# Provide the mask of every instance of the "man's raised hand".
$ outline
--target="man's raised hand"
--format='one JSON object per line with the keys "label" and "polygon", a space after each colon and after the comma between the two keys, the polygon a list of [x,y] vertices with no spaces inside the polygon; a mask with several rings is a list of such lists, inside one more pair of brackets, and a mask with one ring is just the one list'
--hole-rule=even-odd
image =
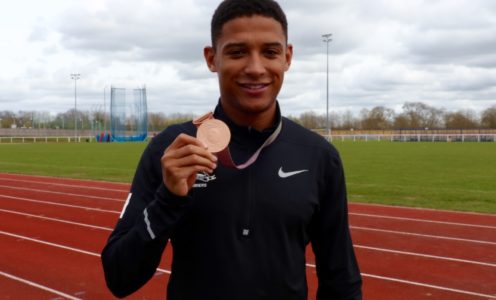
{"label": "man's raised hand", "polygon": [[196,176],[198,172],[203,172],[212,173],[217,166],[217,157],[208,151],[206,147],[197,139],[191,136],[184,134],[180,134],[164,152],[161,162],[163,181],[168,190],[174,194],[180,196],[186,196],[196,180]]}

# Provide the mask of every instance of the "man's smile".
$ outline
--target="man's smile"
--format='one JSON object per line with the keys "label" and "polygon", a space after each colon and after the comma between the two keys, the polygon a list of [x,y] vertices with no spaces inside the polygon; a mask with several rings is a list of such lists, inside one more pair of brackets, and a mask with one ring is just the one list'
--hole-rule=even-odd
{"label": "man's smile", "polygon": [[262,92],[266,90],[269,87],[270,83],[238,83],[239,86],[243,89],[248,91],[249,92]]}

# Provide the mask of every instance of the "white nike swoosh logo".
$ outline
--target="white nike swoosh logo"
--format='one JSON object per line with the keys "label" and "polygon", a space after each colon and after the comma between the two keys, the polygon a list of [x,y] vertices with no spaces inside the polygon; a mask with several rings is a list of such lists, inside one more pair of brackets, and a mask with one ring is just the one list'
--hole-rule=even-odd
{"label": "white nike swoosh logo", "polygon": [[300,170],[289,172],[285,172],[281,169],[283,168],[281,166],[278,172],[279,177],[284,178],[285,178],[299,174],[305,172],[309,171],[307,170]]}

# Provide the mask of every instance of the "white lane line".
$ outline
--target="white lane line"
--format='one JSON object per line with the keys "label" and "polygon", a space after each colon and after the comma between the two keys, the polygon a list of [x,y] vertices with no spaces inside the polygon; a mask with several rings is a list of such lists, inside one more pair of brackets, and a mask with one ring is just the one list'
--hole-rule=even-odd
{"label": "white lane line", "polygon": [[475,224],[461,223],[453,222],[439,221],[423,219],[412,218],[400,217],[395,217],[383,215],[370,214],[358,213],[349,213],[349,215],[353,215],[373,218],[390,219],[394,220],[409,221],[419,222],[430,223],[446,225],[463,226],[470,227],[483,228],[492,229],[496,229],[496,226],[479,225]]}
{"label": "white lane line", "polygon": [[[58,248],[75,252],[92,256],[96,257],[100,257],[100,254],[98,253],[93,252],[80,249],[55,243],[45,241],[16,234],[7,232],[0,230],[0,234],[32,242],[41,244]],[[158,268],[157,267],[157,271],[158,271],[169,274],[172,272],[166,269]]]}
{"label": "white lane line", "polygon": [[369,203],[365,203],[353,202],[349,201],[349,207],[354,206],[377,207],[382,207],[395,210],[395,209],[400,210],[404,210],[427,211],[432,211],[437,212],[454,214],[463,215],[473,215],[478,216],[478,215],[490,217],[494,217],[496,220],[496,214],[488,213],[473,212],[459,211],[448,210],[442,209],[438,209],[418,207],[412,207],[392,205],[379,204]]}
{"label": "white lane line", "polygon": [[413,236],[430,238],[448,240],[475,243],[490,245],[496,245],[496,242],[477,240],[458,238],[443,236],[432,235],[422,234],[407,232],[396,231],[380,229],[371,228],[355,226],[350,226],[351,229],[370,231],[374,231],[379,232],[395,234]]}
{"label": "white lane line", "polygon": [[[38,175],[16,174],[4,173],[0,173],[0,179],[14,180],[15,181],[19,179],[17,178],[30,178],[28,179],[36,178],[40,178],[49,179],[52,181],[71,182],[86,183],[107,184],[117,185],[121,185],[129,187],[130,185],[126,183],[118,182],[114,182],[98,180],[84,179],[79,179],[60,177],[48,176]],[[40,182],[43,183],[47,183],[45,182]],[[8,177],[3,177],[6,176]]]}
{"label": "white lane line", "polygon": [[[432,255],[420,253],[381,248],[354,244],[356,248],[371,250],[374,251],[390,253],[428,258],[435,259],[457,262],[492,267],[496,268],[496,264],[469,260],[460,259],[456,258]],[[17,211],[8,210],[0,209],[0,212],[2,212],[36,218],[69,224],[74,225],[91,228],[92,229],[98,229],[108,231],[112,231],[112,228],[92,225],[55,218],[53,218],[37,215],[30,214]]]}
{"label": "white lane line", "polygon": [[[495,297],[496,295],[491,295],[485,294],[469,291],[451,288],[435,285],[418,282],[389,277],[382,276],[364,273],[360,273],[364,277],[368,277],[382,280],[389,281],[411,285],[425,287],[440,290],[463,294],[480,297],[488,299],[496,299]],[[312,268],[316,268],[316,265],[312,264],[306,263],[306,266]]]}
{"label": "white lane line", "polygon": [[[366,277],[370,277],[379,279],[413,285],[448,291],[465,294],[489,298],[494,297],[494,295],[488,295],[467,291],[448,288],[444,287],[421,283],[410,281],[394,278],[386,277],[375,275],[362,273],[362,276]],[[23,236],[2,231],[0,233],[8,236],[22,239],[37,243],[51,246],[64,249],[81,253],[93,256],[100,257],[100,255],[96,253],[83,250],[75,248],[53,243],[48,242]],[[157,271],[169,274],[171,274],[171,271],[166,269],[157,268]],[[314,268],[317,267],[313,264],[308,264],[307,262],[306,266]]]}
{"label": "white lane line", "polygon": [[10,210],[0,209],[0,213],[1,212],[12,214],[20,215],[32,218],[36,218],[46,220],[63,223],[74,225],[91,228],[92,229],[98,229],[108,231],[112,231],[113,229],[112,228],[93,225],[71,221],[66,220],[62,219],[48,217],[40,215],[36,215],[17,211]]}
{"label": "white lane line", "polygon": [[25,284],[46,291],[57,295],[71,300],[83,300],[80,298],[78,298],[60,291],[56,290],[40,284],[34,282],[29,280],[25,279],[0,271],[0,275],[8,278]]}
{"label": "white lane line", "polygon": [[54,202],[37,200],[33,199],[3,195],[0,195],[0,198],[5,198],[12,199],[18,201],[24,201],[43,204],[59,206],[74,208],[87,210],[92,211],[98,211],[102,212],[120,214],[120,211],[106,210],[105,209],[93,208],[83,206],[75,205],[65,204]]}
{"label": "white lane line", "polygon": [[39,184],[56,186],[65,187],[69,187],[94,190],[110,191],[115,192],[129,192],[129,187],[131,187],[127,184],[119,183],[109,183],[112,184],[118,184],[125,185],[123,186],[128,188],[126,189],[117,189],[113,188],[99,187],[84,185],[67,184],[51,182],[43,181],[25,180],[19,179],[1,178],[0,176],[0,181],[9,181],[17,183],[19,182]]}
{"label": "white lane line", "polygon": [[411,252],[395,250],[368,246],[358,245],[355,244],[354,247],[356,248],[369,250],[382,252],[398,254],[402,255],[415,256],[434,259],[450,261],[462,263],[472,264],[490,267],[496,268],[496,264],[492,263],[481,262],[477,261],[460,259],[456,258],[440,256]]}
{"label": "white lane line", "polygon": [[440,290],[456,293],[469,295],[483,298],[488,299],[495,299],[496,295],[485,294],[469,291],[457,289],[445,287],[429,284],[400,279],[370,274],[364,273],[360,273],[364,277],[368,277],[382,280],[395,282],[400,283],[417,286],[425,287]]}
{"label": "white lane line", "polygon": [[25,240],[42,244],[59,248],[76,252],[84,254],[99,257],[101,256],[97,253],[88,251],[80,249],[62,245],[45,241],[28,237],[3,231],[0,230],[0,234]]}
{"label": "white lane line", "polygon": [[72,196],[87,198],[93,199],[104,200],[109,201],[124,202],[124,200],[119,198],[115,198],[103,197],[89,195],[83,194],[78,194],[61,192],[46,190],[35,189],[19,187],[14,187],[10,186],[0,185],[0,188],[3,188],[15,190],[21,190],[34,192],[41,193],[45,193],[61,195]]}

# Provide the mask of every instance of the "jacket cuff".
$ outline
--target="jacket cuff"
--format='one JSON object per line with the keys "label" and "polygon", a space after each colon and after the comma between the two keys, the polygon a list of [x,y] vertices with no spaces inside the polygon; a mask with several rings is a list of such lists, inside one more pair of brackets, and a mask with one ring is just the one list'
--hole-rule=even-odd
{"label": "jacket cuff", "polygon": [[162,183],[161,184],[157,190],[155,195],[157,200],[158,200],[163,204],[167,206],[178,207],[180,207],[188,205],[192,202],[192,197],[188,196],[178,196],[169,191],[166,186]]}

